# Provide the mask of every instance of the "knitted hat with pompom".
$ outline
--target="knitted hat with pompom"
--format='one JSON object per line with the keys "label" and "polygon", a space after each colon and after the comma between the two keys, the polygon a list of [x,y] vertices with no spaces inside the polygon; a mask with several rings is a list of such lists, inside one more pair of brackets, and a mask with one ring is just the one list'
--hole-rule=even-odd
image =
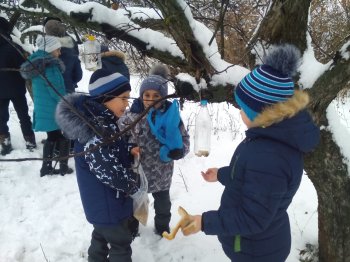
{"label": "knitted hat with pompom", "polygon": [[37,39],[36,42],[36,44],[39,50],[43,50],[47,52],[48,53],[50,53],[55,50],[61,48],[61,43],[57,37],[47,35],[43,37],[43,36],[40,35]]}
{"label": "knitted hat with pompom", "polygon": [[123,93],[132,89],[127,78],[118,72],[114,73],[108,70],[104,69],[97,69],[91,76],[89,83],[89,92],[91,97],[98,102],[106,102]]}
{"label": "knitted hat with pompom", "polygon": [[263,60],[263,64],[259,66],[243,78],[236,88],[234,94],[236,102],[241,108],[250,120],[253,121],[267,106],[286,101],[294,95],[294,83],[292,79],[296,72],[300,58],[300,52],[294,45],[284,44],[273,48]]}
{"label": "knitted hat with pompom", "polygon": [[162,98],[168,94],[168,78],[170,74],[170,72],[167,66],[163,64],[156,64],[156,65],[152,67],[149,74],[151,74],[146,78],[145,78],[141,84],[140,89],[140,97],[142,97],[143,93],[147,90],[154,90],[159,92]]}

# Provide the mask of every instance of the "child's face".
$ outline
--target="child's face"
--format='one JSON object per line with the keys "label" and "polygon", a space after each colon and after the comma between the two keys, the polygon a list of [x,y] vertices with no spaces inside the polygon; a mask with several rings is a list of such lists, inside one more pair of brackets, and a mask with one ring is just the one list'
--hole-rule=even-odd
{"label": "child's face", "polygon": [[58,58],[61,54],[60,49],[61,48],[57,49],[51,52],[51,55],[56,58]]}
{"label": "child's face", "polygon": [[130,97],[130,91],[127,91],[123,93],[106,102],[104,102],[104,105],[110,110],[118,117],[121,117],[124,113],[129,104],[128,105],[128,100]]}
{"label": "child's face", "polygon": [[[143,93],[142,98],[144,107],[147,108],[156,100],[162,99],[161,98],[161,96],[159,92],[155,90],[147,90]],[[161,106],[161,103],[156,103],[158,104],[154,105],[154,108],[157,109]]]}
{"label": "child's face", "polygon": [[250,128],[252,123],[251,121],[244,112],[245,111],[241,110],[240,111],[241,118],[243,122],[247,127],[248,128]]}

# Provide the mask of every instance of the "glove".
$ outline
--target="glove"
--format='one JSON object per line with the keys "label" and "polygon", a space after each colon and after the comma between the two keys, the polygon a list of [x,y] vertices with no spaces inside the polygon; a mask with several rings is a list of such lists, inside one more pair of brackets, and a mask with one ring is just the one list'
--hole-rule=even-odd
{"label": "glove", "polygon": [[202,222],[202,216],[200,215],[193,215],[195,216],[190,215],[189,218],[187,225],[181,228],[182,232],[185,236],[189,236],[187,235],[198,233],[200,230],[201,232]]}
{"label": "glove", "polygon": [[180,149],[174,149],[169,151],[168,156],[170,158],[174,160],[178,160],[182,158],[183,158],[184,152],[183,154],[183,150],[182,148]]}

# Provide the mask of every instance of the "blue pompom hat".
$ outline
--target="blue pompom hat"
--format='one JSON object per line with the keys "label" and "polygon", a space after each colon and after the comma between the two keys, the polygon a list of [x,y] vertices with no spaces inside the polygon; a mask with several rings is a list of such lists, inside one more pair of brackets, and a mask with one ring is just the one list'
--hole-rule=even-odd
{"label": "blue pompom hat", "polygon": [[89,83],[89,93],[92,98],[99,102],[106,102],[123,93],[132,90],[128,79],[124,76],[118,72],[114,73],[108,70],[104,69],[97,69],[91,76]]}
{"label": "blue pompom hat", "polygon": [[143,93],[147,90],[154,90],[159,92],[162,98],[168,94],[168,79],[167,79],[170,73],[168,68],[166,65],[162,64],[156,64],[151,68],[149,76],[142,81],[140,88],[140,97],[142,98]]}
{"label": "blue pompom hat", "polygon": [[243,78],[236,88],[234,94],[236,102],[246,114],[248,118],[252,121],[263,111],[265,107],[278,103],[286,101],[294,95],[294,83],[291,77],[296,71],[301,52],[292,45],[283,45],[276,48],[264,59],[265,63],[255,69]]}

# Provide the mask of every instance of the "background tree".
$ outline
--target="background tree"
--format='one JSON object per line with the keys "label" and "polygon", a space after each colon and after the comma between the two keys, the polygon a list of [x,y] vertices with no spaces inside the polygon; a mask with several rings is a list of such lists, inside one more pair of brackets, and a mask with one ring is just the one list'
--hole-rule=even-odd
{"label": "background tree", "polygon": [[[259,62],[261,56],[272,44],[291,43],[297,46],[303,53],[309,48],[308,41],[310,35],[317,59],[332,65],[321,75],[309,90],[312,100],[309,109],[318,125],[328,127],[326,110],[330,103],[345,89],[349,89],[350,82],[349,35],[349,2],[345,0],[329,0],[325,1],[313,0],[281,0],[261,1],[257,0],[233,1],[188,1],[188,5],[180,0],[156,1],[119,1],[119,8],[128,11],[128,21],[115,27],[107,22],[102,23],[93,17],[93,9],[101,7],[93,6],[89,9],[85,8],[88,3],[83,4],[73,12],[61,10],[49,0],[31,0],[31,5],[37,5],[60,17],[67,24],[83,33],[90,31],[106,36],[106,40],[118,46],[123,42],[128,50],[146,62],[149,57],[170,65],[174,76],[181,72],[190,74],[195,81],[189,82],[174,78],[175,90],[187,99],[198,100],[195,84],[204,79],[208,87],[204,94],[211,102],[232,101],[232,91],[235,83],[216,84],[210,80],[221,74],[204,50],[218,41],[220,57],[234,64],[252,68]],[[319,224],[319,262],[350,262],[350,185],[348,169],[338,145],[334,142],[331,132],[326,128],[321,128],[321,144],[315,152],[306,156],[305,168],[317,191],[319,204],[318,210]],[[182,55],[175,55],[169,49],[161,50],[154,47],[149,48],[149,42],[131,32],[145,30],[151,33],[159,32],[173,41]],[[24,13],[17,21],[28,21],[34,23],[35,19],[44,17],[48,13],[31,11],[14,1],[3,1],[0,8],[12,16],[19,12]],[[190,7],[193,18],[206,24],[213,31],[213,39],[207,43],[200,42],[191,26],[191,18],[185,14]],[[141,19],[131,11],[130,6],[138,6],[142,8],[153,8],[156,15]],[[95,1],[105,6],[106,13],[111,5],[111,1]],[[227,70],[232,69],[235,74],[233,66],[228,66]]]}

